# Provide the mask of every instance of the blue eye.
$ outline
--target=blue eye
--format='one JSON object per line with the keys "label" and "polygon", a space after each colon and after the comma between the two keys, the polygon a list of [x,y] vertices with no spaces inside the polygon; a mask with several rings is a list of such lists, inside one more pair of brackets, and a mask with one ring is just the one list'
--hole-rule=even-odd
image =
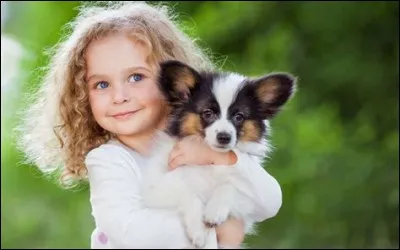
{"label": "blue eye", "polygon": [[96,88],[99,89],[104,89],[108,87],[109,85],[109,83],[104,81],[100,81],[102,82],[98,82],[96,85]]}
{"label": "blue eye", "polygon": [[141,74],[134,74],[129,77],[129,81],[132,82],[132,81],[135,82],[141,81],[143,79],[143,75]]}

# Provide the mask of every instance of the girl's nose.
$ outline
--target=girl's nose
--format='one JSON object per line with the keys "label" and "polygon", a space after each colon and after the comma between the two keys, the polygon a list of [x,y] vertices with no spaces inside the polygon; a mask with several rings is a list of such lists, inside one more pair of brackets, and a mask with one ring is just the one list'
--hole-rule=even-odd
{"label": "girl's nose", "polygon": [[113,99],[114,104],[118,104],[126,102],[129,102],[131,98],[129,96],[129,92],[124,84],[123,84],[119,86],[114,88]]}

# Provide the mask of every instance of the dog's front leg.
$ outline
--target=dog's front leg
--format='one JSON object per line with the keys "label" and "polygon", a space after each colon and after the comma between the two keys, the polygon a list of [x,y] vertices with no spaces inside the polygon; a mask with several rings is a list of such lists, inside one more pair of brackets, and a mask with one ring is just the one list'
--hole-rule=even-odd
{"label": "dog's front leg", "polygon": [[206,204],[204,214],[204,222],[211,226],[216,226],[222,224],[228,217],[232,208],[235,197],[235,193],[236,191],[234,186],[229,183],[225,183],[218,186],[213,191],[212,195]]}
{"label": "dog's front leg", "polygon": [[192,243],[194,247],[198,248],[202,248],[206,246],[206,242],[208,241],[210,230],[205,225],[203,221],[204,205],[201,199],[196,195],[192,194],[184,196],[180,207],[180,211],[182,215],[184,225],[186,229],[188,236]]}

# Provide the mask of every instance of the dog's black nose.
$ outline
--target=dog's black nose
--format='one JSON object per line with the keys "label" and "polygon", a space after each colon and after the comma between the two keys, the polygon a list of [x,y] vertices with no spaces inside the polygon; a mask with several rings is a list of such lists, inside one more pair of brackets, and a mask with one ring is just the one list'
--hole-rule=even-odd
{"label": "dog's black nose", "polygon": [[223,144],[227,144],[229,143],[231,139],[231,135],[225,132],[221,132],[217,134],[217,139],[218,143]]}

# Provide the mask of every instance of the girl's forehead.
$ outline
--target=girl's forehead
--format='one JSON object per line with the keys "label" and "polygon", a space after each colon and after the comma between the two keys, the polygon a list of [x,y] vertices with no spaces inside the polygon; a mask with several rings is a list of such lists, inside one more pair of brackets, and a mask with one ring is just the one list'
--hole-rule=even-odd
{"label": "girl's forehead", "polygon": [[153,53],[145,43],[135,40],[124,34],[110,34],[110,35],[91,41],[88,46],[86,52],[85,57],[88,67],[88,71],[95,70],[105,71],[136,66],[145,67],[151,69],[153,69],[155,65],[153,58]]}

